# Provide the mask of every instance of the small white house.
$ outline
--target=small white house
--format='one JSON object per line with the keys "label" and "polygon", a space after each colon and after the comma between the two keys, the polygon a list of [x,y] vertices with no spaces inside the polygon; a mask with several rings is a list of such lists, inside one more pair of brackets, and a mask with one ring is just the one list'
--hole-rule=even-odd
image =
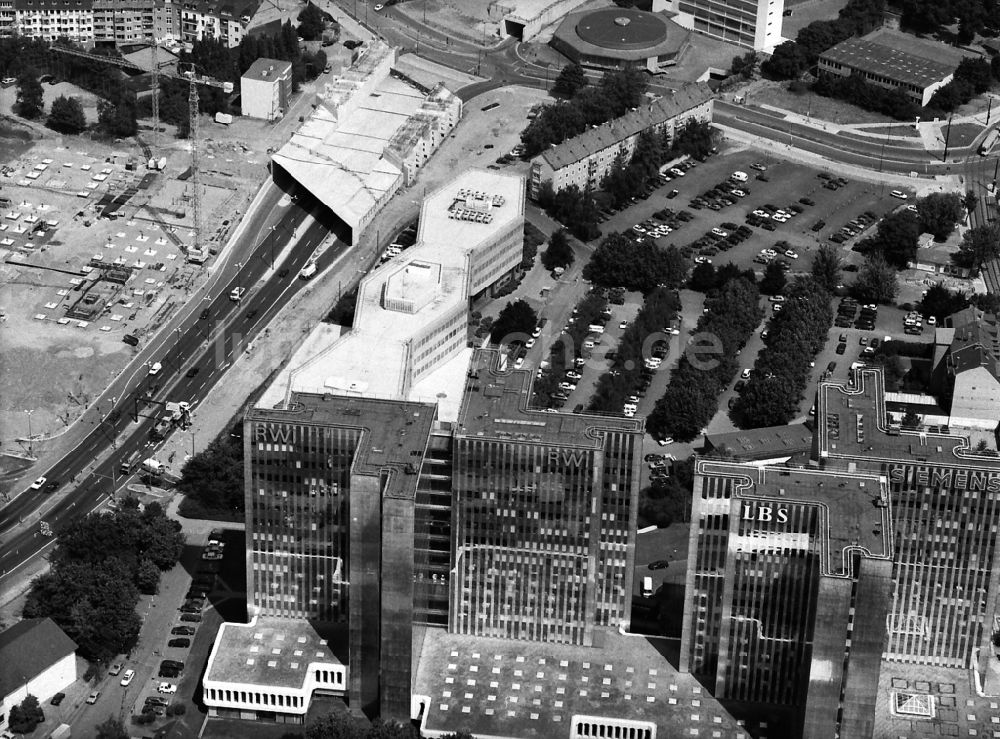
{"label": "small white house", "polygon": [[48,617],[24,620],[0,633],[0,693],[4,697],[0,717],[0,731],[7,730],[11,709],[22,702],[28,694],[34,695],[43,704],[51,697],[76,681],[77,675],[75,652],[77,645]]}

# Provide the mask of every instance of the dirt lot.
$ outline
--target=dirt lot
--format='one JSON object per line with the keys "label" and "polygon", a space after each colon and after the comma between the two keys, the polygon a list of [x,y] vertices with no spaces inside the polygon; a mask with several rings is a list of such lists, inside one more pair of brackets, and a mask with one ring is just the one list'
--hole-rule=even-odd
{"label": "dirt lot", "polygon": [[[58,135],[36,124],[17,127],[27,142],[11,137],[3,152],[0,201],[0,329],[4,350],[0,359],[0,425],[5,429],[4,446],[19,450],[13,439],[28,434],[27,410],[32,410],[31,431],[35,436],[54,435],[71,423],[127,362],[134,351],[121,341],[126,332],[140,336],[183,303],[183,296],[205,270],[184,262],[184,248],[193,242],[189,144],[162,137],[157,154],[167,160],[163,173],[146,170],[144,154],[134,140],[114,143]],[[239,121],[228,129],[204,119],[201,126],[201,201],[204,225],[201,242],[212,249],[223,244],[266,173],[268,137],[275,129],[260,121]],[[115,212],[115,220],[100,217],[110,199],[132,188],[135,193]],[[101,278],[114,266],[131,273],[124,284]],[[7,105],[15,88],[0,91],[0,110]],[[65,83],[45,86],[47,102]]]}

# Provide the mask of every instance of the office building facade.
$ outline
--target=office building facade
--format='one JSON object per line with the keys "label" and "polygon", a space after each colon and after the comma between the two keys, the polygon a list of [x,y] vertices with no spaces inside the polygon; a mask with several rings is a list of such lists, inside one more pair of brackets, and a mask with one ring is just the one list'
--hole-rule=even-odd
{"label": "office building facade", "polygon": [[707,36],[746,48],[768,52],[784,41],[781,34],[785,0],[670,0],[669,7],[676,14],[673,19],[678,24]]}

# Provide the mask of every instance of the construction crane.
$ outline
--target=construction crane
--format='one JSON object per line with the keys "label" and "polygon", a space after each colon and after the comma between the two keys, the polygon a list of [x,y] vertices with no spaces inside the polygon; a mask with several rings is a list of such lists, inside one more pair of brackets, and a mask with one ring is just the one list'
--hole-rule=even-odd
{"label": "construction crane", "polygon": [[[201,240],[201,203],[199,182],[198,131],[199,100],[197,90],[198,84],[222,89],[224,93],[231,93],[234,88],[233,83],[198,74],[194,62],[181,62],[191,68],[184,72],[175,72],[160,69],[157,54],[157,44],[153,43],[152,69],[153,95],[152,103],[154,123],[154,145],[158,145],[159,119],[159,79],[161,75],[168,78],[188,82],[189,123],[191,144],[191,166],[192,198],[194,213],[194,241],[188,252],[188,256],[203,256]],[[49,49],[65,54],[117,66],[121,68],[143,73],[145,69],[127,59],[96,54],[52,43]]]}

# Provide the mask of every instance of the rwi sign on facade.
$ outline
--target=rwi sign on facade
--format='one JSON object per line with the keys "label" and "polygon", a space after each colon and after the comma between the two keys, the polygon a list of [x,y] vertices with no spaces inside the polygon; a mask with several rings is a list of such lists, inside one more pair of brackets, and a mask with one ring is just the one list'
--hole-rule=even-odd
{"label": "rwi sign on facade", "polygon": [[743,507],[742,519],[747,521],[786,523],[788,520],[788,512],[786,508],[774,506],[749,503],[744,502]]}

